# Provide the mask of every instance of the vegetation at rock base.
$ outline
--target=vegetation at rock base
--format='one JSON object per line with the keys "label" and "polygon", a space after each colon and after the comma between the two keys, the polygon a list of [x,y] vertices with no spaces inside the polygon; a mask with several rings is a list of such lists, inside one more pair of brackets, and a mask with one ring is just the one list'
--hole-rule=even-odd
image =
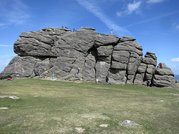
{"label": "vegetation at rock base", "polygon": [[[21,99],[14,100],[9,98],[0,98],[0,107],[4,107],[0,110],[0,134],[56,134],[73,134],[81,132],[87,134],[161,134],[179,134],[179,90],[171,88],[158,88],[133,85],[106,85],[91,83],[83,83],[59,81],[55,81],[32,79],[16,79],[12,81],[0,80],[0,96],[5,95],[12,95],[17,96]],[[128,128],[120,125],[120,122],[125,120],[132,120],[141,125],[141,127]],[[109,124],[106,128],[99,127],[102,124]]]}

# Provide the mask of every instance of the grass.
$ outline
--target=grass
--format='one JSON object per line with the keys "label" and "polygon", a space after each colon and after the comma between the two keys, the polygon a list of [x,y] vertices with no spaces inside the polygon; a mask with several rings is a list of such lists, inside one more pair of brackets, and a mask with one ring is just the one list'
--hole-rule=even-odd
{"label": "grass", "polygon": [[[33,79],[18,79],[11,81],[6,81],[4,80],[0,81],[0,95],[15,95],[21,98],[17,100],[7,99],[0,99],[0,117],[0,133],[3,134],[77,134],[75,128],[80,127],[85,129],[84,133],[87,134],[179,134],[179,90],[166,88],[155,88],[133,85],[106,85],[91,83],[79,83],[59,81],[52,81]],[[132,120],[141,125],[143,127],[130,128],[122,127],[119,123],[127,119]],[[108,124],[108,128],[102,128],[98,126],[102,124]],[[9,109],[4,109],[5,106]]]}

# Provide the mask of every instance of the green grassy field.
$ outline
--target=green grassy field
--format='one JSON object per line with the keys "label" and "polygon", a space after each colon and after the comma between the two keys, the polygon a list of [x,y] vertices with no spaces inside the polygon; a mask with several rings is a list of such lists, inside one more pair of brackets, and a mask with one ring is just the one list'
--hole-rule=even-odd
{"label": "green grassy field", "polygon": [[[52,81],[32,79],[20,79],[11,81],[0,80],[0,95],[14,95],[21,98],[17,100],[6,98],[0,98],[0,134],[78,134],[76,127],[84,129],[85,134],[179,134],[179,90],[176,89],[154,88],[132,85],[106,85],[90,83],[79,83],[59,81]],[[121,126],[119,123],[127,119],[132,120],[141,125],[140,127],[132,127],[132,128]],[[108,127],[104,128],[100,127],[101,124],[108,124]],[[3,107],[7,107],[9,109],[3,109]]]}

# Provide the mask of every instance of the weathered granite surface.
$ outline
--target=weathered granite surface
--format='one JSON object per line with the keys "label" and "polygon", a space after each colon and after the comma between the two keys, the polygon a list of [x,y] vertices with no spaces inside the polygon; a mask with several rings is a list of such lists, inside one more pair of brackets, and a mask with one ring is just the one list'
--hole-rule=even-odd
{"label": "weathered granite surface", "polygon": [[18,55],[13,58],[9,64],[0,75],[0,78],[4,78],[8,76],[8,75],[24,77],[34,77],[47,78],[56,77],[57,79],[68,80],[74,80],[95,81],[100,83],[131,84],[138,84],[150,86],[165,87],[174,87],[175,85],[173,72],[166,65],[161,62],[156,69],[157,63],[157,58],[155,54],[151,52],[147,52],[143,58],[142,47],[138,44],[134,38],[125,36],[121,38],[114,35],[109,35],[105,34],[97,33],[94,28],[83,28],[73,31],[66,28],[46,28],[41,30],[33,32],[26,32],[22,33],[15,43],[14,46],[14,52]]}

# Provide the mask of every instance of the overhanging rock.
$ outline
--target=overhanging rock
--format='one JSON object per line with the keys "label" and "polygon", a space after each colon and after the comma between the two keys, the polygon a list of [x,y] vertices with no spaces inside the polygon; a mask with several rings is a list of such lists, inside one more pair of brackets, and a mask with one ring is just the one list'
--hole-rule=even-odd
{"label": "overhanging rock", "polygon": [[18,74],[18,76],[23,77],[31,77],[50,78],[54,77],[58,79],[67,80],[74,80],[95,81],[100,83],[123,84],[138,84],[150,86],[167,87],[172,87],[175,85],[174,80],[174,75],[172,71],[164,64],[160,64],[156,69],[157,62],[157,58],[155,54],[151,52],[147,52],[145,56],[143,57],[142,47],[138,44],[135,38],[129,37],[122,37],[122,38],[112,35],[97,33],[94,28],[83,28],[72,31],[66,28],[46,28],[38,31],[32,32],[26,32],[22,33],[15,43],[14,46],[14,51],[18,56],[12,59],[8,66],[4,70],[1,74],[0,78],[4,78],[8,75],[14,76]]}

